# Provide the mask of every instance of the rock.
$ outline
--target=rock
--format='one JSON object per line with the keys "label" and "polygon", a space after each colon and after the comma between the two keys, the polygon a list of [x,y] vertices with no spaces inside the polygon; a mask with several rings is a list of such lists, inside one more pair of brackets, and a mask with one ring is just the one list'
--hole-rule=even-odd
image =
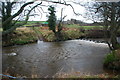
{"label": "rock", "polygon": [[11,53],[7,55],[11,56],[16,56],[18,54],[14,53]]}

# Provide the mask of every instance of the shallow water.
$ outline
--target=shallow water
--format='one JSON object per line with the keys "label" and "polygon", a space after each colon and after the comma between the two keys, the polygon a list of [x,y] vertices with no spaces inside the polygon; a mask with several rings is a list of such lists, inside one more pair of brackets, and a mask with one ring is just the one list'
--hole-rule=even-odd
{"label": "shallow water", "polygon": [[[78,70],[81,74],[82,73],[99,74],[106,73],[103,68],[103,61],[106,54],[110,52],[110,51],[107,44],[103,43],[96,43],[92,41],[80,40],[68,40],[70,41],[56,42],[45,42],[39,41],[36,43],[31,44],[23,45],[8,47],[4,47],[3,50],[3,62],[2,69],[4,74],[8,73],[9,74],[13,76],[32,77],[51,77],[60,72],[65,72],[67,73],[72,71],[77,72]],[[11,55],[11,53],[16,53],[16,55]]]}

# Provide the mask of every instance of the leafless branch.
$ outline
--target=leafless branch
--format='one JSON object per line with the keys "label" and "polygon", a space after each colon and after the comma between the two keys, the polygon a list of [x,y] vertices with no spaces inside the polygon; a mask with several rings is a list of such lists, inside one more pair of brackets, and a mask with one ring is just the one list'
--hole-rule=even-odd
{"label": "leafless branch", "polygon": [[16,13],[12,16],[7,19],[7,20],[3,22],[3,26],[5,24],[7,24],[7,22],[8,22],[20,14],[24,9],[27,5],[35,3],[33,2],[29,2],[25,4],[24,4],[17,13]]}
{"label": "leafless branch", "polygon": [[82,6],[85,7],[85,4],[81,4],[80,2],[72,1],[66,1],[69,2]]}
{"label": "leafless branch", "polygon": [[38,9],[40,8],[37,8],[40,14],[40,18],[42,18],[42,14],[40,10]]}
{"label": "leafless branch", "polygon": [[43,13],[48,13],[44,11],[42,7],[38,6],[40,7],[37,7],[41,9]]}
{"label": "leafless branch", "polygon": [[67,4],[64,0],[64,2],[52,1],[47,1],[49,0],[45,1],[48,2],[60,4],[64,5],[69,6],[71,7],[75,15],[82,15],[80,14],[75,12],[74,8],[71,4]]}
{"label": "leafless branch", "polygon": [[15,25],[11,28],[5,31],[4,30],[2,35],[4,35],[14,30],[18,27],[22,26],[22,25],[26,24],[29,18],[29,16],[32,10],[34,10],[35,6],[36,8],[37,6],[42,4],[42,1],[41,3],[34,6],[34,8],[33,6],[31,10],[29,10],[28,15],[27,13],[26,18],[24,22],[23,23],[19,23]]}

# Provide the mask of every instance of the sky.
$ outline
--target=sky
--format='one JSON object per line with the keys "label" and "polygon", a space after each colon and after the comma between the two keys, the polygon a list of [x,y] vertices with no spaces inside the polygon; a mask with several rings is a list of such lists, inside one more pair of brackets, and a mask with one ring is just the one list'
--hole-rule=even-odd
{"label": "sky", "polygon": [[[75,12],[80,14],[82,15],[77,16],[74,14],[73,9],[69,6],[62,5],[58,4],[57,5],[55,4],[50,3],[46,2],[45,1],[45,0],[43,0],[44,2],[42,3],[46,5],[51,5],[55,7],[56,9],[56,14],[58,21],[60,19],[61,15],[61,10],[63,7],[63,15],[67,15],[67,16],[64,20],[66,21],[72,19],[80,20],[84,22],[91,23],[94,21],[87,19],[89,18],[84,18],[88,15],[84,14],[86,13],[86,9],[82,6],[78,4],[75,4],[69,1],[71,1],[78,2],[82,4],[82,3],[94,1],[102,1],[102,2],[106,1],[104,2],[108,1],[112,1],[112,2],[116,1],[120,1],[120,0],[47,0],[50,1],[63,1],[61,2],[66,1],[66,3],[71,4],[74,8]],[[39,16],[32,17],[28,20],[35,21],[45,21],[49,18],[46,17],[47,13],[43,13],[41,10],[42,14],[42,18],[39,14]],[[45,11],[43,12],[48,12],[48,7],[43,7],[41,8]],[[37,0],[36,2],[37,4],[37,1],[41,1],[41,0]],[[39,13],[38,10],[36,13],[40,14]]]}
{"label": "sky", "polygon": [[[85,15],[86,11],[86,9],[82,6],[78,4],[74,4],[74,3],[70,1],[78,2],[81,3],[81,4],[85,2],[89,2],[93,0],[36,0],[37,1],[33,0],[9,0],[12,1],[16,1],[20,2],[25,1],[30,2],[31,1],[35,1],[35,4],[33,4],[33,6],[38,3],[39,2],[40,3],[42,1],[43,2],[41,7],[41,4],[40,7],[36,8],[36,10],[34,11],[37,11],[32,13],[39,14],[35,16],[31,16],[29,19],[29,21],[47,21],[48,19],[47,14],[48,16],[48,6],[52,5],[53,6],[55,7],[57,20],[59,20],[61,16],[61,10],[63,7],[63,16],[66,16],[64,20],[65,21],[73,19],[80,20],[84,22],[91,23],[92,23],[92,20],[88,20],[87,18],[83,18],[87,15]],[[75,12],[80,14],[82,14],[78,16],[74,14],[72,7],[59,4],[58,4],[47,2],[45,1],[61,1],[62,2],[66,1],[67,4],[71,4],[73,7]],[[20,7],[19,8],[15,8],[15,11],[14,9],[13,14],[17,12],[18,11]],[[15,18],[16,19],[19,17]]]}
{"label": "sky", "polygon": [[[39,14],[34,16],[29,17],[29,21],[47,21],[48,19],[47,14],[48,16],[48,7],[51,5],[55,7],[57,20],[60,20],[61,16],[61,10],[63,7],[63,16],[66,16],[64,20],[65,21],[73,19],[80,20],[84,22],[91,23],[92,23],[92,21],[85,18],[83,17],[86,16],[85,13],[86,11],[84,7],[78,4],[74,4],[74,3],[70,1],[80,2],[78,3],[90,2],[91,0],[35,0],[37,1],[33,0],[10,0],[11,2],[14,1],[21,2],[28,1],[26,2],[35,1],[35,4],[32,5],[34,6],[36,4],[40,3],[42,1],[42,7],[41,4],[39,8],[38,6],[35,11],[37,12],[31,12],[37,14]],[[73,7],[75,12],[80,14],[82,14],[78,16],[74,14],[72,7],[59,4],[52,3],[50,2],[45,2],[48,1],[62,1],[60,2],[66,1],[67,4],[71,4]],[[18,7],[14,9],[13,14],[17,12],[18,11],[20,7],[18,5]],[[24,16],[21,16],[21,21],[23,17]],[[14,18],[16,19],[19,17]]]}
{"label": "sky", "polygon": [[[58,4],[49,3],[47,2],[43,2],[44,5],[51,5],[55,7],[57,19],[59,20],[61,16],[61,10],[63,7],[63,14],[64,16],[67,15],[65,19],[63,20],[66,21],[72,19],[80,20],[88,23],[91,23],[93,21],[83,18],[85,17],[81,16],[82,15],[86,16],[85,15],[85,10],[86,12],[85,8],[77,4],[75,4],[71,2],[67,2],[67,3],[72,5],[73,6],[76,13],[80,13],[81,15],[80,15],[78,16],[75,15],[72,8],[69,6],[62,5]],[[41,11],[42,15],[43,16],[41,16],[39,11],[37,9],[36,11],[37,15],[38,13],[39,15],[32,17],[31,16],[29,20],[32,21],[45,21],[49,18],[45,17],[49,14],[48,13],[44,13],[44,12],[48,12],[48,7],[42,7],[43,11],[39,9],[41,8],[38,9]],[[77,0],[78,1],[82,3],[84,1],[82,0]],[[83,0],[86,1],[91,1],[89,0]],[[37,0],[36,3],[38,2]],[[70,1],[72,0],[70,0],[68,0]],[[73,0],[74,2],[75,0]]]}
{"label": "sky", "polygon": [[[46,5],[44,6],[41,6],[37,8],[36,7],[36,11],[35,14],[39,14],[38,15],[30,17],[29,20],[30,21],[47,21],[48,19],[48,17],[46,17],[48,14],[48,5],[49,7],[51,5],[55,7],[57,19],[59,20],[61,16],[61,10],[63,7],[63,14],[64,16],[67,15],[65,19],[63,20],[66,21],[72,19],[80,20],[84,22],[91,23],[94,21],[90,20],[86,19],[88,18],[84,18],[86,17],[85,12],[86,14],[86,9],[82,6],[81,5],[72,3],[71,1],[78,2],[82,4],[82,3],[87,2],[94,1],[96,0],[42,0],[43,1],[42,5]],[[63,1],[61,2],[66,1],[67,4],[71,4],[73,7],[76,13],[82,14],[78,16],[74,14],[72,7],[58,4],[51,3],[49,2],[49,3],[45,1],[61,1]],[[30,2],[31,1],[35,1],[36,5],[39,1],[40,4],[41,0],[37,0],[36,1],[34,0],[9,0],[12,1],[19,1],[17,2],[25,1]],[[20,9],[15,9],[14,12],[15,12]],[[120,0],[116,0],[118,1]],[[33,5],[35,5],[34,3]],[[47,6],[46,8],[45,6],[46,6]]]}

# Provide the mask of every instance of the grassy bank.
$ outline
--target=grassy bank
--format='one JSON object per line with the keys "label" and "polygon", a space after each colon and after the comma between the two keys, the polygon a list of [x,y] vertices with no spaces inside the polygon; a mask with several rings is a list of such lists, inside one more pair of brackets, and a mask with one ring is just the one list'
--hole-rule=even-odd
{"label": "grassy bank", "polygon": [[18,28],[10,35],[10,39],[6,41],[2,41],[2,45],[5,46],[16,45],[20,45],[30,43],[36,42],[38,38],[35,32],[30,28],[24,27],[20,27],[22,28]]}
{"label": "grassy bank", "polygon": [[[76,28],[63,28],[63,31],[62,29],[61,33],[63,37],[63,41],[66,40],[76,39],[84,35],[81,31],[80,33],[80,30]],[[41,34],[43,38],[42,37],[43,41],[49,41],[47,42],[56,41],[56,38],[53,32],[51,30],[50,31],[48,27],[35,27],[35,30],[40,34]]]}
{"label": "grassy bank", "polygon": [[[50,42],[55,41],[56,41],[56,38],[53,32],[51,30],[50,31],[48,27],[42,27],[38,26],[40,27],[33,27],[35,28],[31,27],[21,27],[16,29],[13,33],[11,37],[11,40],[7,41],[9,42],[4,42],[3,40],[3,45],[9,45],[13,44],[11,45],[20,44],[24,44],[34,42],[39,38],[41,40]],[[103,28],[100,26],[95,27],[97,26],[80,26],[76,24],[71,24],[69,25],[64,25],[63,30],[62,29],[61,33],[63,37],[63,41],[66,40],[78,39],[78,38],[86,36],[86,37],[89,36],[95,36],[95,37],[99,35],[92,35],[97,33],[94,31],[90,32],[89,30],[95,29],[97,30]],[[29,26],[36,25],[34,24],[45,22],[43,21],[38,22],[40,21],[28,21],[26,25],[23,26]],[[18,22],[18,23],[22,23],[20,22],[22,21]],[[1,29],[0,29],[1,31],[3,30]]]}
{"label": "grassy bank", "polygon": [[[51,30],[50,31],[48,27],[33,27],[35,28],[31,27],[21,27],[19,28],[18,28],[14,31],[12,35],[11,36],[10,34],[11,38],[9,41],[5,42],[3,40],[3,46],[10,45],[26,44],[28,43],[35,42],[39,39],[45,41],[49,42],[56,41],[56,38],[53,32]],[[90,34],[87,30],[89,29],[97,28],[98,29],[102,27],[88,26],[82,26],[82,27],[78,25],[74,24],[75,25],[66,25],[64,26],[62,31],[61,32],[61,33],[63,37],[63,41],[66,40],[70,40],[77,39],[81,37],[86,36],[88,35],[89,36],[88,34]],[[32,22],[29,21],[26,25],[33,25],[37,23],[37,21],[32,21],[34,22],[30,21]],[[81,30],[86,30],[85,32],[84,32]],[[93,33],[92,34],[97,34],[95,33],[97,32]]]}
{"label": "grassy bank", "polygon": [[[49,42],[54,41],[56,41],[56,38],[53,32],[51,30],[50,31],[48,27],[33,27],[35,28],[31,27],[19,27],[21,28],[17,28],[10,36],[10,40],[7,40],[7,42],[5,41],[3,41],[3,46],[14,45],[25,44],[35,42],[39,39],[45,41]],[[75,28],[63,28],[63,31],[61,32],[63,36],[63,40],[66,40],[75,39],[80,37],[84,34],[82,33],[81,33],[79,29]]]}

